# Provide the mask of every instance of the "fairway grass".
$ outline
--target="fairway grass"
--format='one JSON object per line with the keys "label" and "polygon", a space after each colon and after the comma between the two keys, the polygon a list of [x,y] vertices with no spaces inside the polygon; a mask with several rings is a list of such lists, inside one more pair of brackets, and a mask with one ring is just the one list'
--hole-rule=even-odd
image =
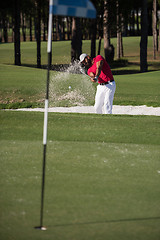
{"label": "fairway grass", "polygon": [[43,106],[42,102],[44,101],[45,95],[45,86],[46,76],[47,72],[44,70],[33,68],[22,67],[16,66],[11,66],[0,64],[0,69],[1,73],[0,78],[0,84],[1,88],[0,93],[0,108],[11,108],[28,107]]}
{"label": "fairway grass", "polygon": [[[140,70],[140,37],[123,37],[123,41],[124,59],[128,60],[132,64],[122,68],[119,66],[116,70],[124,71],[139,72]],[[69,64],[71,61],[71,57],[70,53],[71,49],[71,41],[52,41],[52,64],[56,65],[65,64]],[[37,60],[37,54],[36,50],[37,46],[36,42],[21,42],[21,62],[23,66],[31,66],[35,67]],[[0,44],[0,63],[7,64],[14,64],[14,43],[8,43],[4,44]],[[149,71],[154,70],[160,70],[160,54],[157,52],[156,60],[154,60],[153,55],[153,37],[148,35],[148,42],[147,57],[149,66],[148,67]],[[47,42],[41,42],[41,61],[42,67],[47,64]],[[91,44],[91,40],[82,40],[82,52],[85,52],[90,55]],[[118,59],[117,58],[117,38],[111,38],[111,42],[115,49],[115,56],[114,60]],[[100,54],[104,56],[104,43],[102,38],[101,46],[101,50]],[[96,54],[98,51],[99,39],[96,42]]]}
{"label": "fairway grass", "polygon": [[160,86],[160,71],[154,71],[156,72],[152,72],[137,74],[119,75],[115,76],[116,84],[116,91],[114,100],[114,104],[117,105],[144,105],[157,107],[160,106],[160,90],[159,92]]}
{"label": "fairway grass", "polygon": [[1,146],[1,174],[0,203],[1,213],[0,238],[7,240],[46,240],[50,239],[63,240],[97,240],[101,239],[124,240],[159,240],[160,208],[159,201],[160,197],[159,182],[160,175],[159,150],[160,139],[159,126],[160,121],[159,117],[143,116],[116,116],[84,114],[65,114],[49,113],[47,155],[45,200],[44,213],[44,225],[48,227],[46,231],[35,230],[34,227],[39,225],[40,213],[40,196],[43,148],[42,144],[43,122],[43,113],[19,112],[12,112],[0,111],[1,121],[0,138]]}
{"label": "fairway grass", "polygon": [[[25,67],[11,66],[0,64],[0,83],[1,87],[0,92],[0,109],[9,108],[21,108],[28,107],[26,108],[44,107],[44,103],[46,88],[47,71],[43,69],[29,68]],[[114,105],[144,105],[156,107],[160,107],[160,96],[159,92],[160,86],[160,71],[155,71],[153,72],[144,73],[139,74],[117,75],[114,76],[116,83],[116,91],[114,99]],[[74,74],[61,72],[51,71],[50,84],[50,93],[49,97],[50,107],[67,107],[79,105],[87,105],[85,106],[94,105],[94,99],[96,88],[96,84],[92,84],[89,78],[81,74]],[[68,89],[70,85],[72,89]]]}

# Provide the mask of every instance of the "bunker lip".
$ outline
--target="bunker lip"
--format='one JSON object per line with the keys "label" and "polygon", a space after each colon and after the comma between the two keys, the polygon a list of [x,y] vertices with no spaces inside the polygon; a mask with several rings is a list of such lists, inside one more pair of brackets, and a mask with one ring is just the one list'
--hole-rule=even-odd
{"label": "bunker lip", "polygon": [[[148,107],[144,105],[140,106],[127,106],[113,105],[113,109],[112,113],[114,114],[118,114],[135,115],[147,115],[160,116],[160,107]],[[94,106],[76,106],[72,107],[54,107],[48,108],[48,112],[52,112],[71,113],[95,113]],[[23,108],[19,109],[13,109],[15,110],[10,109],[10,110],[15,111],[29,111],[40,112],[44,112],[44,108]],[[6,110],[7,112],[7,109]]]}

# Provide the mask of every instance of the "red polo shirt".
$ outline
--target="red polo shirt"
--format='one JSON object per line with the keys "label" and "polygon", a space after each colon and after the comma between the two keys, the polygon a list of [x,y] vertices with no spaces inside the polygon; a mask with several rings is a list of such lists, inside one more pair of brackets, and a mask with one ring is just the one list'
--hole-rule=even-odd
{"label": "red polo shirt", "polygon": [[89,68],[87,74],[88,72],[88,76],[92,71],[95,75],[96,74],[96,70],[97,68],[96,63],[102,60],[103,60],[103,64],[101,72],[98,78],[98,83],[104,83],[109,81],[114,80],[110,67],[104,58],[100,55],[99,55],[93,59],[94,62],[92,66]]}

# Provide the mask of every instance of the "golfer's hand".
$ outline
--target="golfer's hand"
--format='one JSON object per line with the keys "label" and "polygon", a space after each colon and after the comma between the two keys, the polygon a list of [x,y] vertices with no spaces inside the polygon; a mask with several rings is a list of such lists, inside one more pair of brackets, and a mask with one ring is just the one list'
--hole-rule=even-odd
{"label": "golfer's hand", "polygon": [[98,76],[96,76],[93,80],[96,82],[98,82]]}
{"label": "golfer's hand", "polygon": [[91,71],[90,75],[89,75],[92,82],[97,82],[98,80],[98,78],[95,78],[95,74],[92,72]]}

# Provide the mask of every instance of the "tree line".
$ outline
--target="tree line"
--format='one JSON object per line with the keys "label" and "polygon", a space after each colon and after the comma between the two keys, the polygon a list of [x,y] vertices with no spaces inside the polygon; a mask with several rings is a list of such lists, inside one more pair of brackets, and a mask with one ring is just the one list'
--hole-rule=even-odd
{"label": "tree line", "polygon": [[[104,39],[104,54],[107,61],[109,62],[113,61],[116,54],[117,59],[124,57],[123,40],[123,36],[141,36],[140,45],[140,64],[141,72],[147,71],[147,39],[148,35],[153,35],[153,56],[155,60],[157,53],[160,48],[160,36],[158,41],[158,35],[160,35],[160,16],[158,17],[160,6],[160,0],[92,0],[93,3],[97,11],[97,19],[88,19],[69,17],[53,16],[53,28],[52,41],[71,40],[71,61],[77,60],[82,52],[82,39],[91,39],[91,51],[90,53],[91,57],[95,57],[95,55],[100,53],[101,47],[101,40]],[[0,14],[0,42],[14,42],[14,59],[15,65],[21,65],[21,50],[20,46],[21,41],[37,41],[37,67],[41,68],[41,41],[47,41],[48,24],[49,0],[6,0],[1,3]],[[115,53],[114,48],[110,41],[111,37],[117,37],[117,53]],[[98,48],[96,51],[96,40],[99,40]]]}

